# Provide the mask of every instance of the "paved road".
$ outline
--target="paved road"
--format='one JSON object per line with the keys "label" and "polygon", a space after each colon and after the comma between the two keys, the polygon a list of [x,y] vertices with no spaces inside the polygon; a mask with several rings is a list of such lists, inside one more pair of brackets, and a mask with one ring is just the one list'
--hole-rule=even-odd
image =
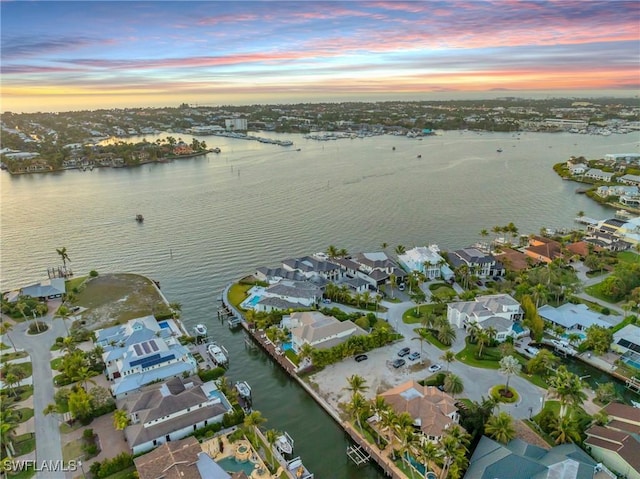
{"label": "paved road", "polygon": [[[17,323],[11,332],[11,336],[17,348],[22,348],[30,355],[32,363],[34,391],[33,399],[36,437],[36,460],[38,464],[51,461],[62,461],[61,437],[58,420],[52,415],[44,415],[43,411],[49,403],[54,401],[53,375],[50,365],[51,355],[50,348],[54,343],[56,337],[66,335],[65,327],[61,319],[53,319],[53,315],[60,305],[60,300],[49,300],[49,314],[42,319],[51,327],[45,332],[37,335],[27,335],[27,329],[30,322]],[[36,479],[63,479],[67,477],[64,472],[43,471],[36,475]]]}
{"label": "paved road", "polygon": [[[506,377],[495,370],[471,367],[456,361],[449,366],[450,371],[462,378],[464,385],[464,392],[460,395],[477,401],[484,397],[488,397],[490,388],[497,384],[504,384]],[[535,415],[540,411],[546,390],[534,385],[522,377],[516,376],[510,378],[510,386],[514,387],[520,395],[519,401],[511,405],[501,404],[498,409],[506,411],[515,418],[523,419],[529,417],[531,413]],[[382,304],[390,309],[387,314],[389,323],[405,337],[402,343],[397,345],[397,349],[407,346],[417,351],[421,350],[418,342],[410,339],[418,336],[414,329],[419,328],[420,324],[406,324],[402,322],[402,315],[409,307],[416,307],[414,302],[390,303],[383,302]],[[442,362],[438,359],[444,352],[424,340],[422,347],[424,355],[434,362]],[[465,332],[460,329],[457,333],[457,337],[451,349],[456,353],[463,349],[465,345],[464,340]]]}

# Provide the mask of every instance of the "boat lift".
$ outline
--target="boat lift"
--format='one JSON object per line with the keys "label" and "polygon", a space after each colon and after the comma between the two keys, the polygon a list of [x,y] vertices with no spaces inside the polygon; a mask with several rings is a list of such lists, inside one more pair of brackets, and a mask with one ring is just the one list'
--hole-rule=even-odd
{"label": "boat lift", "polygon": [[371,457],[360,445],[349,445],[346,450],[348,457],[358,466],[360,466],[368,463]]}

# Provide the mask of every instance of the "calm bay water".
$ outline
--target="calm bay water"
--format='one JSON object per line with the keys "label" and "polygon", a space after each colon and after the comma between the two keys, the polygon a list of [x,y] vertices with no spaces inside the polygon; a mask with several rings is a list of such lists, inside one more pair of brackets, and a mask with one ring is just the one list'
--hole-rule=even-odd
{"label": "calm bay water", "polygon": [[[203,321],[231,353],[230,377],[234,380],[245,379],[254,387],[256,407],[270,420],[265,426],[288,431],[296,441],[296,451],[318,478],[365,478],[382,477],[374,468],[358,469],[347,463],[345,435],[307,395],[261,353],[245,351],[241,334],[234,334],[216,320],[217,299],[225,285],[261,265],[275,266],[286,257],[326,250],[330,244],[353,251],[379,249],[382,242],[409,247],[437,242],[443,250],[463,247],[477,241],[481,229],[514,222],[522,233],[538,232],[543,227],[571,227],[578,210],[593,218],[604,218],[614,213],[575,193],[578,184],[560,180],[550,167],[572,155],[599,158],[608,153],[640,152],[638,135],[587,136],[563,134],[502,134],[451,132],[419,140],[388,136],[363,139],[318,142],[295,135],[260,134],[295,141],[290,148],[218,137],[197,137],[223,150],[221,154],[129,169],[97,169],[93,171],[17,176],[0,173],[1,203],[0,274],[2,291],[44,278],[47,266],[59,265],[56,248],[66,247],[77,275],[95,269],[100,272],[138,272],[160,281],[167,299],[183,304],[183,318],[188,327]],[[136,213],[144,214],[145,222],[139,226],[134,220]],[[191,136],[181,135],[189,143]]]}

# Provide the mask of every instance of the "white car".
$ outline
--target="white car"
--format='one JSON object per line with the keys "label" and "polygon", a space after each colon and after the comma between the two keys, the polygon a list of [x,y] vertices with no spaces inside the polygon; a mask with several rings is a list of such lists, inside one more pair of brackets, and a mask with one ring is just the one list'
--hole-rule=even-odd
{"label": "white car", "polygon": [[442,368],[443,367],[439,364],[432,364],[428,369],[429,372],[436,372],[441,370]]}

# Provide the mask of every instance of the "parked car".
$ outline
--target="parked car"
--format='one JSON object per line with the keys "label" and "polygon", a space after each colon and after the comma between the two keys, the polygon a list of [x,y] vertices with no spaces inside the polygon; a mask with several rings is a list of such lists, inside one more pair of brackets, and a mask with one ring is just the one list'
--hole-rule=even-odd
{"label": "parked car", "polygon": [[439,364],[432,364],[428,369],[429,372],[436,372],[441,370],[442,368],[443,367]]}
{"label": "parked car", "polygon": [[406,363],[404,359],[397,359],[392,362],[392,366],[397,369],[405,365]]}
{"label": "parked car", "polygon": [[402,348],[397,354],[399,357],[403,357],[409,355],[410,353],[410,348],[408,347],[404,347],[406,348]]}
{"label": "parked car", "polygon": [[332,302],[332,300],[328,298],[325,298],[321,301],[325,304],[331,304]]}
{"label": "parked car", "polygon": [[416,360],[420,358],[420,353],[418,352],[412,352],[408,357],[408,359],[412,361]]}
{"label": "parked car", "polygon": [[368,359],[368,356],[365,354],[358,354],[360,355],[356,355],[354,359],[355,359],[356,362],[360,362],[364,361]]}
{"label": "parked car", "polygon": [[400,283],[398,286],[398,288],[400,291],[404,291],[405,289],[405,285],[404,283]]}

